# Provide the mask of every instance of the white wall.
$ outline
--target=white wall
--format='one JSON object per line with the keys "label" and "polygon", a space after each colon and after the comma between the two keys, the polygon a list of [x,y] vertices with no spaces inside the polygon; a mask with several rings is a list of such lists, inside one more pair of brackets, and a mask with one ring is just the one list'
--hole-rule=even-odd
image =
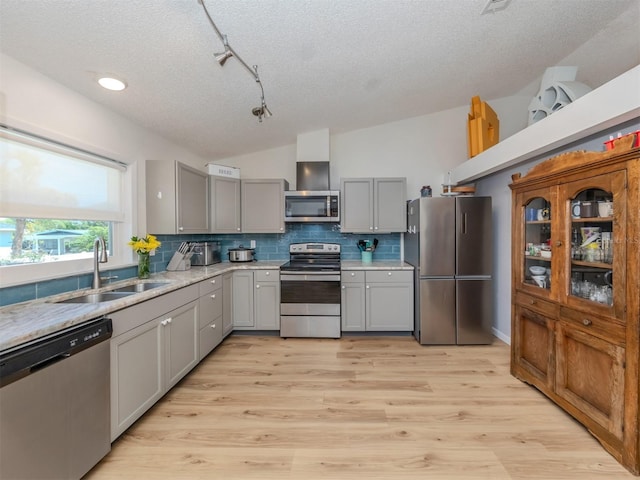
{"label": "white wall", "polygon": [[138,180],[144,178],[143,159],[170,160],[178,159],[204,171],[206,160],[194,154],[187,149],[171,142],[65,87],[25,65],[6,55],[0,54],[0,122],[17,128],[96,153],[130,164],[137,164],[133,177],[135,181],[133,195],[137,197],[140,208],[133,212],[133,218],[128,218],[134,225],[133,230],[142,233],[146,231],[144,208],[144,181]]}
{"label": "white wall", "polygon": [[[467,160],[467,117],[470,107],[465,106],[454,109],[345,133],[330,135],[330,153],[331,188],[338,189],[341,177],[386,177],[400,176],[407,177],[409,198],[418,197],[422,185],[431,185],[435,194],[441,191],[441,186],[449,170]],[[220,160],[222,164],[240,167],[242,178],[286,178],[293,188],[295,181],[296,145],[288,146]],[[504,139],[525,127],[527,122],[527,107],[530,99],[520,96],[488,101],[501,120],[500,138]]]}

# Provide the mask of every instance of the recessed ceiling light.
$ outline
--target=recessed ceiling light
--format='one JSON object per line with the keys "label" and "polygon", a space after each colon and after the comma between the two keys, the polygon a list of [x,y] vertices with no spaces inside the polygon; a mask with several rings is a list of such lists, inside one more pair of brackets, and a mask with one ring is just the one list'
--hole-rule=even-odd
{"label": "recessed ceiling light", "polygon": [[123,90],[128,86],[125,82],[119,79],[112,77],[105,76],[98,79],[98,82],[103,88],[114,91],[119,91]]}

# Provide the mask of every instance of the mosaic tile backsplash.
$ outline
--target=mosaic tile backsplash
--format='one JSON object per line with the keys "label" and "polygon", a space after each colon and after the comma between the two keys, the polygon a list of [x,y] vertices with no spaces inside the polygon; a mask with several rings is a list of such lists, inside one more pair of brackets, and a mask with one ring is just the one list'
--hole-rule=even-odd
{"label": "mosaic tile backsplash", "polygon": [[[340,243],[342,250],[341,256],[343,260],[360,260],[360,253],[356,244],[359,239],[371,240],[375,237],[380,241],[373,255],[374,260],[399,260],[401,256],[401,233],[369,235],[341,233],[337,224],[320,224],[292,223],[287,225],[285,233],[281,234],[227,234],[223,235],[207,234],[179,235],[157,235],[162,245],[151,259],[151,273],[164,271],[181,242],[186,241],[217,241],[221,242],[222,262],[228,261],[228,249],[241,246],[250,247],[251,239],[256,242],[255,256],[259,260],[287,260],[289,256],[289,247],[290,243],[311,242]],[[90,287],[93,274],[86,273],[81,275],[77,275],[0,289],[0,306],[7,305]],[[118,281],[135,277],[138,269],[132,266],[116,269],[101,268],[101,275],[106,276],[118,276]]]}

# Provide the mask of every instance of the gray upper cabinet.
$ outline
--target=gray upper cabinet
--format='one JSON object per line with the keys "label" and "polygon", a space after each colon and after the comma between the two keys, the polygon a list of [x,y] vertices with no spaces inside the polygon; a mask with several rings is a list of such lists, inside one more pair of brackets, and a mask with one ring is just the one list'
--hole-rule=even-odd
{"label": "gray upper cabinet", "polygon": [[210,192],[211,233],[241,233],[241,189],[240,179],[214,176],[209,176]]}
{"label": "gray upper cabinet", "polygon": [[242,179],[241,184],[241,221],[243,233],[284,233],[285,229],[284,214],[284,192],[290,187],[285,179]]}
{"label": "gray upper cabinet", "polygon": [[147,231],[156,234],[209,233],[209,175],[176,161],[165,161],[147,160],[146,165],[146,193]]}
{"label": "gray upper cabinet", "polygon": [[406,232],[406,178],[343,178],[341,182],[341,232],[354,233],[381,233]]}

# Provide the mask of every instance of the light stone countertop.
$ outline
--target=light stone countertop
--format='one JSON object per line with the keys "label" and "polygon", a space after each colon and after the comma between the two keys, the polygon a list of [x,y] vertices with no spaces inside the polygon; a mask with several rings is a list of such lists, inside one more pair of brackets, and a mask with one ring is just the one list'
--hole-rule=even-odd
{"label": "light stone countertop", "polygon": [[406,270],[413,271],[414,267],[408,263],[398,260],[375,260],[371,262],[363,262],[359,260],[343,260],[341,263],[341,270]]}
{"label": "light stone countertop", "polygon": [[[0,352],[116,311],[224,273],[230,271],[248,269],[278,269],[286,260],[240,263],[224,262],[205,267],[194,267],[186,271],[166,271],[152,275],[148,280],[139,280],[132,278],[109,284],[98,290],[85,289],[6,306],[0,309]],[[59,301],[88,294],[112,290],[118,287],[143,282],[167,282],[164,286],[127,296],[121,299],[98,303],[54,303]],[[347,260],[341,262],[342,270],[413,270],[412,265],[399,261],[375,261],[368,263]]]}
{"label": "light stone countertop", "polygon": [[[258,262],[236,263],[224,262],[205,267],[195,266],[185,271],[166,271],[153,275],[147,280],[139,280],[133,278],[111,283],[97,290],[85,289],[6,306],[0,309],[0,352],[13,347],[65,329],[170,292],[229,271],[248,269],[277,269],[286,261],[256,261]],[[167,282],[165,286],[127,296],[121,299],[98,303],[54,303],[59,301],[88,294],[112,290],[117,287],[144,282]]]}

